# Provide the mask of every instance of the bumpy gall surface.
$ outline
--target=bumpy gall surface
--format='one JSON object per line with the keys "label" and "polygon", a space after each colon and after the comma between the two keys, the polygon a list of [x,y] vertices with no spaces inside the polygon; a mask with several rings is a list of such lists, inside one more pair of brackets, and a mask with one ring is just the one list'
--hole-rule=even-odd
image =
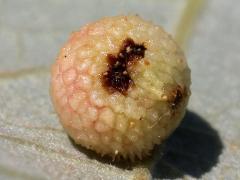
{"label": "bumpy gall surface", "polygon": [[150,152],[155,144],[160,144],[178,125],[183,117],[190,93],[190,71],[188,67],[183,53],[170,36],[159,27],[143,20],[137,16],[117,16],[102,19],[96,22],[87,25],[77,32],[73,33],[68,41],[61,50],[55,63],[52,68],[51,93],[53,103],[60,120],[63,126],[76,143],[93,150],[103,155],[118,156],[133,159],[137,157],[140,158]]}

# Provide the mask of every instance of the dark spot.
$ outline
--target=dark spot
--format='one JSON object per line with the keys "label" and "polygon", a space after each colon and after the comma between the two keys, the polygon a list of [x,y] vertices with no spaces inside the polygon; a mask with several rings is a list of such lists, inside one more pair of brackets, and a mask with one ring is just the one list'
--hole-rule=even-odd
{"label": "dark spot", "polygon": [[185,95],[186,97],[186,89],[181,87],[179,84],[172,92],[169,102],[172,110],[173,109],[174,110],[178,108],[178,107],[182,101],[184,97]]}
{"label": "dark spot", "polygon": [[126,38],[128,39],[124,40],[119,52],[117,55],[108,54],[107,56],[108,64],[108,70],[102,74],[102,82],[104,86],[110,93],[115,93],[113,92],[117,91],[125,95],[127,94],[127,91],[134,83],[129,74],[128,67],[132,65],[136,60],[141,60],[139,59],[144,58],[146,47],[142,44],[137,44],[130,38]]}
{"label": "dark spot", "polygon": [[182,95],[181,91],[178,89],[177,88],[174,99],[171,104],[171,108],[174,109],[178,106],[177,105],[181,102],[183,96]]}
{"label": "dark spot", "polygon": [[65,59],[67,56],[68,55],[64,55]]}

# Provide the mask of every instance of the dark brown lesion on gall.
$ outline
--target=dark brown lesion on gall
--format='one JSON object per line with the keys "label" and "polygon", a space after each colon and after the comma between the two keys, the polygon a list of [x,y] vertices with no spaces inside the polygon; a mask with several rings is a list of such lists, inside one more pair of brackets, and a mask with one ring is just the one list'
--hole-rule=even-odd
{"label": "dark brown lesion on gall", "polygon": [[187,92],[186,87],[183,87],[179,85],[178,85],[171,91],[170,96],[170,98],[168,100],[170,107],[172,110],[176,110],[180,105],[184,99],[187,95]]}
{"label": "dark brown lesion on gall", "polygon": [[128,70],[129,66],[130,66],[138,60],[144,58],[146,47],[142,44],[138,44],[134,42],[131,38],[126,38],[123,42],[121,47],[117,55],[109,54],[107,56],[108,66],[108,70],[102,74],[102,82],[104,87],[111,93],[113,93],[117,91],[124,95],[126,95],[128,90],[134,83],[130,75]]}

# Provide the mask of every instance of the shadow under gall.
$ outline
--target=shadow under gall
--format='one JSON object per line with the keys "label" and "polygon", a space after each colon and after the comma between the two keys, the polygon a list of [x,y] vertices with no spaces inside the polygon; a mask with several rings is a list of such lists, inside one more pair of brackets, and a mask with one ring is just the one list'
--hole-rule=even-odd
{"label": "shadow under gall", "polygon": [[186,174],[190,175],[196,178],[200,178],[203,174],[211,170],[212,167],[218,163],[218,158],[222,151],[223,145],[217,131],[212,128],[206,121],[196,114],[192,112],[187,111],[185,116],[181,124],[167,140],[161,145],[155,147],[150,157],[146,157],[142,160],[138,160],[134,162],[127,160],[119,159],[114,161],[111,157],[105,156],[102,157],[98,154],[81,146],[76,144],[69,136],[69,138],[75,148],[87,155],[89,159],[96,160],[105,164],[110,164],[119,168],[130,170],[136,167],[149,167],[150,171],[152,175],[153,179],[158,178],[163,179],[161,178],[172,179],[179,178]]}
{"label": "shadow under gall", "polygon": [[155,149],[153,156],[154,162],[153,166],[151,167],[151,171],[153,178],[166,178],[170,179],[179,178],[186,174],[190,175],[196,178],[200,178],[203,174],[210,171],[212,167],[216,165],[218,162],[219,155],[222,153],[223,145],[217,131],[212,128],[205,120],[193,112],[187,111],[185,116],[181,124],[171,136],[166,141],[162,150]]}

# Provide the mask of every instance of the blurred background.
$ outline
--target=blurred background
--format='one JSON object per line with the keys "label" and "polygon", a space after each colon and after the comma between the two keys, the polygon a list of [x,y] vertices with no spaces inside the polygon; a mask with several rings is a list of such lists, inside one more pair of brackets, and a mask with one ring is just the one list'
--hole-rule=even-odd
{"label": "blurred background", "polygon": [[[89,1],[55,0],[42,1],[38,0],[0,0],[0,179],[130,179],[143,177],[154,178],[192,178],[215,179],[240,179],[240,92],[240,71],[240,20],[240,1],[236,0],[131,0],[93,0]],[[192,71],[192,94],[186,115],[182,124],[168,140],[163,151],[158,148],[154,151],[153,157],[128,168],[100,160],[87,153],[80,150],[73,145],[59,123],[50,101],[49,94],[49,70],[63,44],[72,32],[77,30],[85,24],[105,16],[111,16],[121,14],[137,14],[148,20],[160,25],[173,36],[184,50],[190,67]]]}

